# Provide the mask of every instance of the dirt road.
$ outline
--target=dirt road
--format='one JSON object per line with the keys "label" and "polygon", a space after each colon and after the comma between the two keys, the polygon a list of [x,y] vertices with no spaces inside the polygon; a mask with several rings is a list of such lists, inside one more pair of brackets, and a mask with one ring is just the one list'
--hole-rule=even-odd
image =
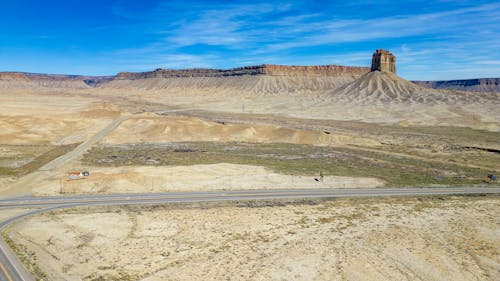
{"label": "dirt road", "polygon": [[71,151],[49,162],[33,173],[23,176],[13,184],[4,190],[0,191],[0,195],[27,194],[31,194],[31,185],[37,183],[41,178],[50,176],[51,172],[55,171],[70,161],[75,159],[87,151],[94,145],[115,129],[124,121],[132,117],[132,115],[124,115],[115,119],[107,126]]}
{"label": "dirt road", "polygon": [[89,139],[78,146],[73,150],[53,160],[45,165],[38,170],[43,171],[55,170],[59,168],[69,161],[74,159],[81,155],[90,149],[94,144],[98,142],[115,129],[124,121],[130,118],[132,115],[125,115],[115,119],[107,126]]}

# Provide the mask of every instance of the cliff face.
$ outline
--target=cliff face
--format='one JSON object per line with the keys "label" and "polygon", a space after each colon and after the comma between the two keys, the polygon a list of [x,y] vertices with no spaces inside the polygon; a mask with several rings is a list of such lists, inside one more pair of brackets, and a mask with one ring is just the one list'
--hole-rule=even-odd
{"label": "cliff face", "polygon": [[0,72],[0,81],[29,81],[29,79],[24,73],[14,72]]}
{"label": "cliff face", "polygon": [[332,65],[318,66],[295,66],[273,65],[260,65],[258,66],[249,66],[224,70],[220,69],[206,69],[202,68],[194,69],[172,70],[166,69],[157,69],[153,71],[136,73],[128,72],[122,72],[117,75],[115,79],[128,80],[155,78],[193,77],[217,77],[232,76],[255,75],[278,75],[282,76],[291,75],[326,75],[330,76],[353,75],[357,76],[369,72],[369,68],[365,67],[356,67]]}
{"label": "cliff face", "polygon": [[263,74],[270,75],[298,75],[296,74],[305,75],[329,75],[333,76],[348,75],[362,75],[370,71],[368,67],[362,67],[342,66],[336,65],[314,66],[294,66],[272,65],[263,65]]}
{"label": "cliff face", "polygon": [[412,81],[416,84],[424,87],[438,89],[457,90],[477,92],[500,92],[500,78],[481,78],[479,79],[453,80],[443,81]]}
{"label": "cliff face", "polygon": [[50,88],[86,88],[95,86],[105,81],[110,81],[113,77],[107,76],[96,77],[92,76],[70,75],[46,74],[41,74],[17,72],[0,72],[0,88],[31,88],[35,87]]}
{"label": "cliff face", "polygon": [[[227,69],[207,69],[203,68],[175,70],[163,69],[157,69],[153,71],[136,73],[128,72],[122,72],[114,76],[98,77],[71,75],[37,74],[17,72],[0,72],[0,88],[72,88],[105,87],[119,87],[127,85],[133,88],[164,88],[177,83],[166,81],[178,78],[192,78],[189,83],[193,83],[201,87],[211,87],[222,82],[226,86],[230,88],[239,82],[234,79],[240,78],[250,83],[251,77],[258,78],[255,82],[264,83],[264,77],[289,77],[288,84],[298,90],[305,88],[310,89],[323,88],[328,89],[336,87],[341,83],[346,82],[369,72],[369,67],[354,67],[334,65],[316,66],[259,65]],[[213,84],[205,85],[209,81],[204,81],[205,78],[210,78]],[[152,81],[144,80],[151,78],[163,78]],[[188,81],[178,79],[181,84]],[[298,84],[291,80],[302,81]],[[272,85],[279,82],[271,81]],[[190,87],[184,84],[180,87]],[[277,89],[271,92],[281,91]]]}
{"label": "cliff face", "polygon": [[372,59],[371,71],[378,71],[396,73],[396,57],[390,52],[386,50],[379,49],[374,52]]}

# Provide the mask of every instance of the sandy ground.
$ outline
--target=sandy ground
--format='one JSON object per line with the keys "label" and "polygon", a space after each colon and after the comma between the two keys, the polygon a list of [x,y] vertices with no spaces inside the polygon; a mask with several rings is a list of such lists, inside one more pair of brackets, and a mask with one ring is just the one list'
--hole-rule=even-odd
{"label": "sandy ground", "polygon": [[19,208],[15,209],[0,209],[0,221],[3,220],[25,213],[26,213],[33,209],[25,208]]}
{"label": "sandy ground", "polygon": [[151,167],[145,166],[113,167],[87,167],[91,174],[88,178],[77,180],[67,180],[65,175],[54,175],[33,185],[33,194],[40,195],[74,194],[109,193],[128,193],[151,192],[186,191],[240,190],[263,189],[314,188],[351,188],[374,187],[382,186],[384,182],[376,178],[348,177],[340,177],[330,176],[324,177],[323,182],[316,181],[313,176],[293,176],[276,173],[259,166],[228,164],[227,163],[204,165]]}
{"label": "sandy ground", "polygon": [[[230,205],[189,208],[162,207],[81,209],[31,217],[12,226],[9,234],[31,260],[52,280],[400,280],[500,280],[500,201],[497,197],[441,199],[404,199],[346,200],[306,204]],[[166,111],[174,108],[250,114],[261,113],[310,119],[363,121],[368,123],[468,127],[500,132],[500,97],[498,93],[467,93],[425,90],[389,74],[370,73],[360,78],[246,76],[225,78],[148,79],[131,81],[115,81],[103,88],[77,89],[70,85],[59,85],[55,88],[28,85],[20,88],[13,84],[0,86],[0,144],[69,144],[86,141],[120,115],[145,111]],[[144,192],[231,189],[282,188],[344,188],[381,186],[383,182],[372,178],[325,177],[323,182],[317,182],[312,177],[279,175],[257,166],[226,164],[200,165],[176,167],[85,167],[93,173],[86,180],[66,181],[66,171],[83,168],[77,158],[53,171],[39,171],[26,175],[14,183],[24,186],[12,192],[33,192],[38,195],[85,193]],[[192,117],[158,116],[143,114],[125,122],[103,141],[109,144],[182,141],[213,141],[280,142],[325,145],[350,144],[368,146],[379,144],[369,139],[340,133],[331,134],[256,124],[223,124]],[[12,186],[15,179],[3,176],[0,180],[0,193]],[[26,210],[0,211],[0,219]]]}
{"label": "sandy ground", "polygon": [[[11,195],[17,191],[24,194],[32,191],[38,195],[51,195],[60,194],[61,190],[67,193],[93,193],[164,191],[268,188],[310,188],[320,187],[345,188],[383,185],[380,180],[365,178],[329,177],[321,185],[309,177],[293,177],[270,172],[261,167],[222,164],[185,167],[128,167],[109,168],[85,167],[93,172],[91,178],[83,181],[69,182],[65,180],[67,171],[81,168],[78,161],[69,163],[57,171],[37,172],[17,180],[24,186],[20,189],[12,190],[15,179],[11,177],[1,177],[0,182],[0,192]],[[120,108],[112,103],[101,101],[95,95],[87,95],[81,91],[69,90],[61,92],[2,89],[0,99],[3,107],[0,116],[0,144],[43,144],[48,143],[58,145],[85,141],[123,113]],[[145,113],[126,121],[102,141],[106,143],[129,143],[185,141],[214,141],[281,142],[323,145],[355,144],[366,145],[377,145],[376,141],[339,134],[328,134],[318,131],[308,131],[261,125],[222,124],[197,118],[173,116],[161,116]]]}
{"label": "sandy ground", "polygon": [[227,112],[275,114],[303,118],[342,120],[356,120],[371,123],[388,123],[393,124],[463,126],[500,132],[500,101],[498,93],[471,93],[452,91],[437,91],[420,87],[392,74],[374,72],[363,76],[357,80],[341,79],[334,83],[317,80],[317,77],[278,77],[260,76],[256,77],[206,78],[156,79],[126,80],[113,81],[95,92],[105,90],[109,96],[122,96],[126,93],[127,97],[175,106]]}
{"label": "sandy ground", "polygon": [[[359,80],[343,77],[271,77],[267,76],[247,77],[151,80],[116,81],[102,88],[77,89],[69,87],[55,88],[18,88],[10,84],[0,89],[0,145],[39,144],[61,145],[82,142],[89,139],[118,116],[145,111],[167,111],[173,108],[202,109],[214,112],[259,113],[328,120],[355,120],[376,123],[394,123],[406,126],[416,125],[437,125],[466,126],[494,131],[500,131],[500,104],[498,94],[477,93],[427,92],[399,78],[372,74]],[[330,134],[320,130],[310,131],[269,125],[245,124],[223,124],[193,117],[165,116],[142,114],[125,122],[105,139],[104,143],[126,143],[188,141],[236,141],[272,143],[279,142],[324,145],[348,145],[375,146],[380,143],[369,138],[352,134],[343,134],[340,130]],[[227,171],[229,176],[224,176],[225,168],[204,168],[195,167],[181,171],[182,175],[204,172],[214,173],[205,184],[199,184],[198,178],[188,184],[186,179],[171,179],[182,183],[174,188],[183,189],[194,185],[210,188],[216,183],[226,182],[239,187],[251,187],[247,175],[253,168],[243,172],[232,168]],[[40,194],[51,194],[60,187],[67,171],[79,167],[79,162],[71,163],[56,171],[46,172],[40,177],[31,177],[30,185],[37,188],[36,192]],[[106,187],[98,190],[135,191],[140,185],[128,179],[130,175],[124,175],[120,169],[113,172],[102,170],[102,174],[113,174]],[[155,178],[163,178],[164,168],[159,168],[154,171],[160,174],[146,178],[147,185],[161,186],[155,183]],[[13,179],[3,177],[0,181],[0,191],[8,189]],[[260,182],[270,182],[268,172],[256,171]],[[234,173],[240,173],[242,180],[235,180]],[[82,186],[82,190],[96,190],[92,187]],[[23,193],[30,191],[30,187],[21,189]],[[128,186],[118,188],[120,181]],[[152,189],[164,190],[168,187],[163,186]],[[2,163],[4,167],[18,163]],[[294,179],[280,178],[293,183]],[[223,176],[219,181],[212,178]],[[136,176],[136,170],[129,173]],[[47,187],[44,192],[40,186]]]}
{"label": "sandy ground", "polygon": [[340,200],[306,204],[240,203],[238,207],[228,205],[191,208],[168,206],[159,207],[86,209],[63,211],[29,218],[12,226],[8,233],[15,243],[23,245],[29,258],[52,280],[311,280],[480,280],[499,280],[500,276],[500,202],[499,197],[447,197],[441,198],[357,200]]}
{"label": "sandy ground", "polygon": [[91,136],[106,125],[112,119],[90,120],[86,120],[77,116],[59,116],[30,117],[32,116],[10,117],[0,116],[0,141],[4,144],[30,144],[47,143],[59,145],[81,142]]}
{"label": "sandy ground", "polygon": [[0,192],[5,188],[6,188],[11,185],[11,184],[15,182],[16,179],[14,177],[4,176],[5,177],[0,177]]}
{"label": "sandy ground", "polygon": [[124,122],[114,131],[103,140],[102,143],[109,144],[169,142],[207,141],[224,142],[245,142],[268,143],[287,143],[321,145],[339,145],[346,144],[369,145],[378,145],[380,143],[370,139],[339,134],[326,134],[320,131],[313,131],[299,130],[275,126],[219,123],[194,117],[172,116],[161,116],[153,114],[143,114]]}
{"label": "sandy ground", "polygon": [[[16,161],[28,161],[21,164],[25,164],[43,153],[42,151],[28,152],[34,156],[27,160],[24,155],[29,150],[34,150],[28,146],[36,147],[42,145],[63,145],[83,142],[89,139],[123,113],[118,107],[89,96],[75,93],[68,90],[68,93],[49,91],[18,90],[12,89],[0,89],[0,102],[1,106],[0,119],[0,157],[10,157],[0,163],[4,167],[21,166]],[[19,178],[8,176],[0,176],[0,195],[30,194],[32,185],[36,186],[39,182],[49,179],[54,174],[49,172],[35,172]],[[18,146],[16,151],[9,151],[9,145]],[[15,185],[19,183],[23,187],[18,189]],[[55,171],[56,175],[62,171]],[[17,154],[20,160],[16,160]],[[28,148],[23,148],[24,144]],[[10,190],[12,185],[14,189]]]}
{"label": "sandy ground", "polygon": [[26,144],[49,143],[58,145],[79,142],[83,141],[101,129],[113,119],[122,114],[115,106],[105,105],[97,100],[89,97],[73,96],[67,94],[44,92],[37,94],[31,92],[7,91],[3,89],[0,93],[0,103],[2,107],[0,113],[0,144]]}
{"label": "sandy ground", "polygon": [[346,99],[335,100],[335,97],[327,94],[316,94],[293,96],[285,95],[253,96],[243,93],[239,95],[229,91],[207,91],[202,93],[193,91],[170,92],[122,89],[124,90],[110,90],[109,95],[118,96],[126,92],[128,97],[147,101],[160,103],[181,108],[252,114],[271,114],[301,118],[325,119],[351,121],[359,121],[371,123],[387,124],[456,126],[495,131],[500,131],[500,115],[498,97],[495,97],[493,101],[487,100],[480,102],[471,102],[467,104],[447,103],[442,101],[438,103],[433,102],[423,103],[412,101],[405,103],[392,103],[376,102],[364,104],[354,104]]}

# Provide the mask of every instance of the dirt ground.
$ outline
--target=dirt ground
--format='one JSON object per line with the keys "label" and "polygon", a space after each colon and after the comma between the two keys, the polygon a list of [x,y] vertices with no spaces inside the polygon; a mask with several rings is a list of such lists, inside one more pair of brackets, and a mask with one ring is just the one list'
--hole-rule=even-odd
{"label": "dirt ground", "polygon": [[97,132],[111,120],[120,115],[120,111],[114,106],[101,102],[97,99],[89,97],[66,93],[38,92],[40,93],[22,92],[15,90],[0,90],[0,101],[2,108],[0,115],[0,144],[50,144],[57,145],[81,142]]}
{"label": "dirt ground", "polygon": [[[251,113],[248,109],[217,107],[211,108],[222,111],[203,111],[171,109],[172,104],[154,90],[149,91],[141,100],[135,99],[137,92],[117,97],[114,88],[106,96],[103,89],[42,91],[3,89],[0,93],[0,100],[3,106],[0,118],[0,192],[16,194],[20,182],[23,187],[17,192],[23,194],[54,195],[64,193],[88,193],[135,192],[201,189],[267,188],[272,185],[276,188],[288,188],[318,186],[312,180],[321,171],[333,169],[329,175],[334,181],[324,184],[325,187],[351,187],[378,186],[383,182],[399,185],[424,183],[441,184],[445,178],[447,183],[477,183],[482,181],[488,171],[497,171],[500,155],[485,149],[498,150],[498,133],[454,127],[411,127],[411,123],[395,125],[380,125],[354,121],[328,120],[326,112],[318,119],[304,119],[289,117],[295,115],[291,110],[283,116]],[[136,163],[129,167],[109,166],[79,159],[68,163],[56,171],[48,171],[18,178],[58,156],[57,152],[46,155],[45,151],[63,151],[63,145],[75,145],[90,138],[116,118],[125,114],[139,113],[143,110],[156,110],[158,114],[148,113],[134,114],[108,135],[95,148],[104,148],[114,145],[172,144],[178,142],[211,142],[223,147],[232,143],[253,143],[257,153],[260,145],[283,143],[293,145],[306,145],[340,147],[349,146],[348,151],[337,151],[334,156],[307,165],[289,166],[291,155],[277,155],[282,152],[273,152],[273,163],[263,166],[264,159],[223,159],[193,160],[191,167],[186,163],[163,164],[172,154],[160,155],[161,166],[146,167],[152,163]],[[94,177],[87,181],[67,182],[66,172],[76,169],[90,169]],[[395,167],[402,179],[391,179],[385,175]],[[201,93],[199,97],[189,96],[194,105],[208,96]],[[303,101],[302,94],[297,94],[287,106]],[[339,155],[350,155],[345,161],[338,163]],[[219,88],[217,97],[228,94]],[[179,172],[175,178],[168,175],[173,171]],[[165,104],[152,102],[156,98]],[[286,157],[288,161],[280,161],[279,157]],[[250,180],[255,173],[255,184]],[[90,158],[100,156],[94,153]],[[264,96],[273,99],[280,97]]]}
{"label": "dirt ground", "polygon": [[33,209],[25,208],[18,208],[16,209],[2,209],[0,212],[0,220],[8,219],[8,218],[25,213]]}
{"label": "dirt ground", "polygon": [[373,73],[351,85],[345,81],[339,81],[335,88],[327,87],[313,77],[303,76],[295,77],[249,76],[222,78],[199,78],[122,80],[116,80],[98,91],[105,90],[108,96],[127,96],[128,98],[186,108],[225,112],[234,112],[252,114],[272,114],[302,118],[360,121],[371,123],[444,126],[463,126],[494,131],[500,130],[498,117],[500,113],[498,109],[498,94],[480,94],[445,92],[440,93],[426,89],[413,90],[414,85],[398,77],[385,77],[387,75],[375,75],[384,77],[372,77]]}
{"label": "dirt ground", "polygon": [[50,280],[316,280],[499,280],[500,274],[500,197],[403,198],[284,202],[271,201],[210,204],[71,209],[35,216],[15,224],[8,231],[8,235]]}
{"label": "dirt ground", "polygon": [[[389,77],[372,77],[350,84],[307,77],[245,77],[223,79],[185,79],[126,81],[120,80],[108,87],[87,89],[59,88],[0,88],[0,194],[61,195],[65,194],[275,188],[337,188],[370,187],[392,184],[470,184],[482,182],[488,170],[498,172],[500,160],[498,137],[500,128],[498,93],[421,93],[405,82]],[[7,234],[38,276],[50,280],[434,280],[500,280],[500,202],[498,197],[447,197],[439,199],[397,199],[240,203],[73,209],[35,216],[12,225]],[[56,170],[36,170],[66,152],[63,148],[77,145],[90,139],[120,116],[131,116],[88,152],[61,164]],[[92,175],[87,179],[67,181],[67,171],[89,169]],[[183,145],[189,141],[188,148],[165,150],[163,146]],[[325,171],[324,181],[318,183],[319,171]],[[1,218],[22,212],[1,212]],[[335,92],[329,85],[334,85],[343,89]],[[390,89],[379,88],[384,82]]]}
{"label": "dirt ground", "polygon": [[162,116],[154,114],[144,114],[130,119],[124,122],[118,129],[114,131],[103,140],[105,144],[146,143],[201,141],[228,142],[285,143],[307,144],[320,145],[339,145],[343,144],[372,145],[380,144],[374,140],[343,134],[329,134],[320,131],[304,130],[300,130],[277,126],[263,125],[235,124],[205,120],[199,118],[178,116]]}
{"label": "dirt ground", "polygon": [[131,193],[150,192],[204,191],[229,190],[276,189],[334,188],[362,188],[384,186],[384,181],[375,178],[330,176],[324,177],[323,181],[319,181],[319,174],[315,176],[294,176],[277,173],[260,166],[221,163],[219,164],[159,167],[138,166],[120,167],[86,167],[93,173],[87,178],[76,180],[47,180],[39,182],[34,186],[33,193],[37,195],[87,194]]}

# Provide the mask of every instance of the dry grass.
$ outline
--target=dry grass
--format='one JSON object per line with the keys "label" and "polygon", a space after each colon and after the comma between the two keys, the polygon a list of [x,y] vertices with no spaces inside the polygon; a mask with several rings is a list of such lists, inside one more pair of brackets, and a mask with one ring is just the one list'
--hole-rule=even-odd
{"label": "dry grass", "polygon": [[80,143],[75,143],[73,144],[55,146],[47,145],[36,146],[38,145],[21,146],[17,146],[21,153],[18,155],[2,159],[5,161],[17,161],[21,158],[28,158],[32,157],[34,159],[23,165],[19,167],[10,167],[0,166],[0,176],[20,176],[28,174],[38,169],[54,159],[74,149]]}
{"label": "dry grass", "polygon": [[[143,206],[85,207],[59,210],[29,218],[12,226],[7,232],[22,254],[27,253],[25,262],[38,265],[53,280],[191,280],[195,279],[212,280],[331,280],[333,275],[345,280],[498,280],[498,246],[497,240],[498,222],[495,215],[499,206],[498,196],[447,196],[443,197],[319,200],[284,200],[190,203]],[[51,225],[42,229],[39,225]]]}
{"label": "dry grass", "polygon": [[439,184],[477,184],[483,181],[488,171],[480,169],[461,166],[455,164],[421,160],[402,156],[353,148],[323,147],[306,145],[286,144],[221,143],[209,142],[186,142],[169,144],[146,144],[103,146],[96,147],[86,154],[83,160],[84,164],[107,166],[138,165],[168,165],[172,166],[202,164],[226,163],[265,166],[279,173],[294,175],[318,175],[320,171],[326,176],[373,177],[383,179],[390,186],[399,186]]}
{"label": "dry grass", "polygon": [[36,281],[44,281],[49,280],[47,275],[41,270],[37,264],[37,259],[34,252],[29,250],[23,245],[14,243],[14,242],[8,234],[8,229],[1,232],[2,238],[6,243],[10,247],[20,260],[23,264],[34,276]]}

